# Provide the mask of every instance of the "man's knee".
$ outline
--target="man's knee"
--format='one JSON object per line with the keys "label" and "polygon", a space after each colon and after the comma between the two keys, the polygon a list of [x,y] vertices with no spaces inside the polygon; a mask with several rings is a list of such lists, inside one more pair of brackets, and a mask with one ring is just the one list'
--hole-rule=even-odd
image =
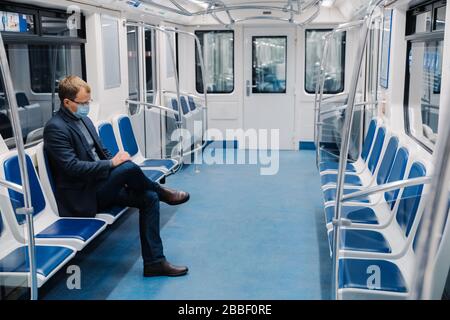
{"label": "man's knee", "polygon": [[120,170],[121,173],[129,175],[133,175],[141,172],[141,168],[133,162],[132,161],[128,161],[123,163],[115,169]]}

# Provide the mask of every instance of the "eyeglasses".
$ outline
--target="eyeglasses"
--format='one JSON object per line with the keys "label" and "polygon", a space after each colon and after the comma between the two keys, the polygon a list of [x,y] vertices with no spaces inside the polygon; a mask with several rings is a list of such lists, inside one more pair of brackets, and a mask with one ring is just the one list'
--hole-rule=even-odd
{"label": "eyeglasses", "polygon": [[87,100],[89,101],[80,102],[67,98],[68,100],[74,103],[79,104],[88,104],[93,102],[93,99]]}

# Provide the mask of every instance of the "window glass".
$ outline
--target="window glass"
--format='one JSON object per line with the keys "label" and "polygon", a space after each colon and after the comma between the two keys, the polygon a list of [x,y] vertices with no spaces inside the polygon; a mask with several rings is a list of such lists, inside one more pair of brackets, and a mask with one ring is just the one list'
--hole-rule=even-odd
{"label": "window glass", "polygon": [[[76,75],[82,78],[82,45],[29,45],[28,50],[30,74],[30,78],[31,90],[35,93],[52,93],[52,78],[55,77],[55,88],[57,89],[59,80],[70,74]],[[22,46],[19,45],[15,46],[10,46],[9,54],[14,52],[18,53],[17,50],[22,50]]]}
{"label": "window glass", "polygon": [[[231,93],[234,89],[234,31],[197,31],[194,33],[198,36],[204,57],[204,61],[208,77],[206,81],[208,93]],[[199,58],[196,51],[196,88],[198,93],[203,93],[203,83]]]}
{"label": "window glass", "polygon": [[[84,53],[83,45],[78,44],[70,45],[42,45],[10,44],[5,47],[8,55],[16,100],[19,108],[19,114],[23,137],[26,144],[34,143],[42,138],[42,129],[45,124],[59,108],[60,102],[57,93],[59,80],[71,74],[83,77]],[[6,111],[7,104],[3,96],[0,92],[0,108],[2,112],[0,124],[2,137],[12,142],[12,131],[9,116]],[[55,94],[54,99],[51,94],[54,89]],[[13,148],[13,144],[8,145]]]}
{"label": "window glass", "polygon": [[119,48],[119,33],[118,20],[115,18],[102,15],[101,19],[102,29],[103,51],[104,77],[104,83],[105,89],[108,89],[120,87],[121,83],[120,53]]}
{"label": "window glass", "polygon": [[65,14],[57,14],[53,15],[41,15],[41,33],[44,35],[57,36],[61,36],[78,37],[78,31],[76,27],[69,29],[68,22],[69,16]]}
{"label": "window glass", "polygon": [[393,10],[389,10],[384,13],[383,21],[382,44],[381,55],[380,78],[380,86],[387,89],[389,85],[390,52],[391,48],[391,31],[393,14]]}
{"label": "window glass", "polygon": [[268,36],[258,37],[252,37],[252,93],[286,93],[286,70],[287,48],[287,36]]}
{"label": "window glass", "polygon": [[[324,85],[324,94],[336,94],[344,91],[345,63],[346,32],[342,32],[332,38],[328,50],[326,75]],[[310,94],[315,93],[316,89],[317,78],[319,74],[320,65],[324,47],[323,36],[332,30],[320,29],[322,30],[306,30],[306,43],[305,74],[305,91]]]}
{"label": "window glass", "polygon": [[154,36],[154,32],[151,30],[145,30],[145,67],[146,87],[147,93],[146,91],[146,96],[147,102],[153,102],[154,98],[154,92],[155,90],[153,80],[154,77],[153,72],[153,62],[155,58],[154,56],[155,52],[152,47],[152,43],[154,44],[156,43],[152,40]]}
{"label": "window glass", "polygon": [[444,5],[444,7],[436,8],[435,11],[434,26],[434,30],[438,31],[439,30],[445,30],[446,9],[446,8]]}
{"label": "window glass", "polygon": [[429,41],[425,42],[416,42],[412,43],[408,58],[409,64],[408,68],[409,74],[409,79],[408,106],[407,114],[409,126],[409,133],[429,148],[432,149],[436,142],[438,133],[439,111],[440,94],[442,70],[443,41]]}
{"label": "window glass", "polygon": [[416,33],[427,32],[431,31],[432,13],[431,11],[427,11],[419,14],[416,17]]}
{"label": "window glass", "polygon": [[130,25],[127,29],[127,36],[128,58],[128,68],[129,90],[129,99],[138,101],[140,99],[139,90],[139,67],[138,44],[138,28]]}

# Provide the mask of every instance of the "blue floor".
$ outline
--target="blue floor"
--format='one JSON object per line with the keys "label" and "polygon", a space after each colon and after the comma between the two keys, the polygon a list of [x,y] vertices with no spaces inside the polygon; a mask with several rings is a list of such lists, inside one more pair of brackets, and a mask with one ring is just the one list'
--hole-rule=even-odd
{"label": "blue floor", "polygon": [[130,211],[73,259],[68,265],[78,265],[81,269],[81,290],[68,290],[66,284],[68,276],[63,269],[40,290],[40,299],[329,299],[331,266],[324,224],[319,175],[315,166],[315,155],[313,151],[289,152],[280,152],[280,170],[276,176],[260,176],[258,165],[228,165],[200,166],[200,173],[196,173],[193,165],[185,167],[182,171],[167,179],[168,186],[189,191],[192,199],[187,203],[177,207],[161,206],[162,235],[165,246],[165,254],[173,264],[187,264],[190,270],[188,276],[177,278],[143,278],[138,231],[138,213]]}

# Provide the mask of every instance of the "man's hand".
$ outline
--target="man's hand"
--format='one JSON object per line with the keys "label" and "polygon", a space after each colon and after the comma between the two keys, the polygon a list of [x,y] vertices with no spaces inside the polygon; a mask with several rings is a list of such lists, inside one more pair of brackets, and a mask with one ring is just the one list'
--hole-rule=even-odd
{"label": "man's hand", "polygon": [[131,159],[131,158],[128,152],[120,151],[112,158],[112,164],[114,168],[118,166],[127,161],[130,161]]}

